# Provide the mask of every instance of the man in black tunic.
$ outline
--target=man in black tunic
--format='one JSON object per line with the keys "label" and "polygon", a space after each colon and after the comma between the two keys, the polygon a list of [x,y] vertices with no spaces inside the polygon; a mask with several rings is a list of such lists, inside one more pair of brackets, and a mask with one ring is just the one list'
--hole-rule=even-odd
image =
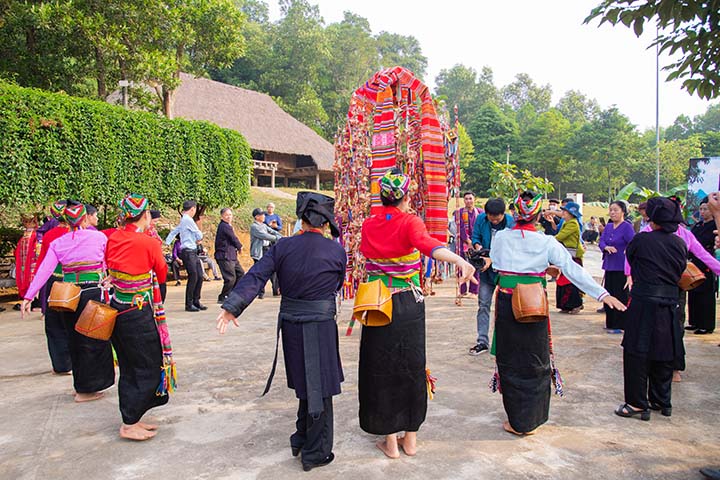
{"label": "man in black tunic", "polygon": [[[297,199],[296,215],[302,219],[302,231],[299,235],[281,240],[267,251],[263,256],[238,282],[224,303],[217,319],[217,327],[222,335],[230,321],[239,326],[236,319],[256,297],[271,276],[276,273],[283,293],[278,320],[278,336],[281,331],[288,387],[294,389],[299,402],[295,433],[289,438],[293,456],[300,454],[304,471],[326,465],[333,461],[333,413],[332,396],[340,393],[340,384],[344,380],[338,347],[338,333],[335,319],[336,309],[336,295],[343,283],[347,257],[340,244],[323,236],[324,228],[329,225],[333,236],[337,237],[340,233],[334,221],[334,201],[331,197],[311,192],[299,192]],[[274,375],[277,356],[276,343],[275,360],[263,395],[268,391]]]}
{"label": "man in black tunic", "polygon": [[627,322],[622,343],[624,350],[623,358],[625,401],[615,412],[618,416],[629,417],[638,416],[643,420],[650,420],[650,409],[659,410],[665,416],[671,416],[671,387],[675,354],[682,349],[681,325],[673,319],[678,300],[678,282],[686,266],[687,248],[683,240],[674,234],[682,218],[679,205],[668,198],[651,198],[647,205],[647,213],[651,221],[652,231],[637,234],[626,248],[626,257],[632,269],[633,284],[627,318],[634,320]]}

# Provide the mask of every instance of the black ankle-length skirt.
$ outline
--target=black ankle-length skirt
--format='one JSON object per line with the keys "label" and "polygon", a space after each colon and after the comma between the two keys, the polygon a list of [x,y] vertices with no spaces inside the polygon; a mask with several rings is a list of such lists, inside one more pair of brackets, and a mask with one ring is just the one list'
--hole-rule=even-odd
{"label": "black ankle-length skirt", "polygon": [[115,373],[111,342],[90,338],[75,331],[75,325],[89,300],[100,300],[100,290],[95,286],[83,286],[78,306],[75,312],[60,312],[68,337],[69,352],[72,364],[73,380],[75,390],[79,393],[92,393],[104,390],[113,385],[115,381]]}
{"label": "black ankle-length skirt", "polygon": [[383,327],[363,327],[360,347],[359,370],[359,419],[361,428],[368,433],[379,435],[387,435],[402,431],[417,432],[426,418],[427,404],[425,337],[425,306],[423,302],[417,303],[411,290],[393,295],[393,306],[392,323]]}
{"label": "black ankle-length skirt", "polygon": [[[623,303],[627,305],[629,297],[629,293],[625,285],[627,278],[623,271],[606,271],[604,277],[605,278],[604,285],[609,294],[613,296]],[[605,308],[606,324],[607,329],[625,329],[625,324],[626,312],[622,312],[612,308]]]}
{"label": "black ankle-length skirt", "polygon": [[511,294],[498,292],[496,300],[496,318],[495,325],[496,359],[504,408],[509,422],[513,429],[519,432],[530,432],[545,423],[548,419],[551,390],[551,367],[549,351],[548,320],[535,323],[520,323],[516,321],[512,311]]}
{"label": "black ankle-length skirt", "polygon": [[123,422],[128,425],[136,424],[148,410],[167,403],[170,395],[157,396],[156,391],[160,383],[163,358],[160,340],[151,306],[146,304],[140,310],[133,308],[128,311],[128,305],[112,301],[111,306],[119,311],[111,341],[116,351],[120,374],[118,385],[119,404]]}

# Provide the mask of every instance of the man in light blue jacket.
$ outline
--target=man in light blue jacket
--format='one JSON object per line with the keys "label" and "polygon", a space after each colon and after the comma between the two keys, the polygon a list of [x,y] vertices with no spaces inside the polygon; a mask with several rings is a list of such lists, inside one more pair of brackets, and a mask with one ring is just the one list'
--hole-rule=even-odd
{"label": "man in light blue jacket", "polygon": [[192,200],[188,200],[183,203],[182,210],[182,216],[179,225],[172,230],[165,240],[165,245],[171,245],[174,239],[179,235],[181,245],[180,258],[184,263],[188,276],[185,295],[185,310],[189,312],[197,312],[208,308],[200,302],[203,279],[202,269],[200,261],[198,257],[198,242],[203,238],[203,234],[200,230],[193,218],[197,210],[197,203]]}
{"label": "man in light blue jacket", "polygon": [[[487,250],[488,256],[495,233],[501,230],[513,228],[515,222],[512,216],[505,213],[505,202],[499,198],[492,198],[486,202],[484,212],[477,217],[473,228],[472,243],[475,250]],[[476,345],[469,349],[469,354],[475,356],[488,351],[489,345],[488,333],[492,300],[495,289],[497,275],[491,267],[479,274],[478,296],[479,308],[477,314],[477,336]]]}

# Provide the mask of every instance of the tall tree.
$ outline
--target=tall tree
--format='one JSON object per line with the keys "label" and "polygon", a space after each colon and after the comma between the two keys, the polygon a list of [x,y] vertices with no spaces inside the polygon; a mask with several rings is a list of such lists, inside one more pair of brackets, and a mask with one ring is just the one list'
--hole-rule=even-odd
{"label": "tall tree", "polygon": [[522,163],[530,168],[533,173],[551,181],[556,187],[557,191],[561,192],[567,181],[575,176],[574,166],[568,157],[566,146],[573,133],[573,129],[570,122],[556,109],[551,109],[538,116],[526,133],[526,144],[524,153],[525,159]]}
{"label": "tall tree", "polygon": [[475,149],[475,159],[467,165],[465,172],[467,185],[478,194],[486,193],[490,187],[490,180],[488,175],[493,161],[504,163],[506,158],[506,152],[508,148],[514,148],[517,142],[518,127],[514,120],[502,112],[498,106],[491,103],[483,106],[470,121],[468,125],[468,132]]}
{"label": "tall tree", "polygon": [[61,90],[74,95],[93,95],[93,88],[86,83],[86,79],[92,70],[92,60],[82,39],[77,37],[64,19],[58,19],[58,5],[52,2],[41,0],[15,1],[3,0],[0,4],[0,76],[13,80],[21,85],[56,91]]}
{"label": "tall tree", "polygon": [[271,39],[271,55],[267,71],[261,75],[263,89],[272,96],[289,113],[320,133],[328,120],[328,115],[324,109],[318,91],[322,67],[329,52],[329,48],[323,20],[318,7],[305,0],[281,0],[280,5],[282,17],[272,31]]}
{"label": "tall tree", "polygon": [[499,93],[493,83],[493,73],[489,67],[484,67],[480,75],[472,68],[458,64],[451,68],[441,70],[435,80],[436,84],[435,95],[446,99],[447,104],[451,106],[457,105],[459,117],[463,121],[469,118],[479,110],[482,105],[489,102],[499,103]]}
{"label": "tall tree", "polygon": [[547,111],[551,106],[552,89],[549,84],[541,86],[537,85],[528,74],[521,73],[515,76],[515,81],[502,88],[502,97],[505,104],[513,110],[517,111],[527,104],[531,105],[537,114]]}
{"label": "tall tree", "polygon": [[597,100],[588,98],[586,95],[576,90],[568,90],[558,102],[556,107],[563,116],[573,124],[581,124],[595,119],[601,110]]}
{"label": "tall tree", "polygon": [[608,22],[614,25],[621,23],[627,27],[631,26],[638,37],[643,33],[645,23],[654,20],[651,26],[658,26],[661,32],[651,46],[659,45],[661,53],[667,51],[670,55],[680,52],[680,58],[663,68],[670,72],[668,79],[683,79],[683,87],[691,94],[697,94],[700,98],[711,99],[720,96],[720,0],[686,0],[682,2],[675,0],[603,0],[590,14],[583,23],[588,23],[600,17],[599,25]]}
{"label": "tall tree", "polygon": [[397,65],[402,66],[412,71],[419,78],[423,78],[426,72],[427,64],[427,58],[422,54],[422,50],[419,42],[415,37],[396,34],[382,31],[376,37],[380,59],[379,67],[388,68],[393,67]]}
{"label": "tall tree", "polygon": [[666,129],[666,138],[669,140],[675,140],[688,138],[690,136],[694,133],[694,125],[692,119],[686,115],[682,114],[677,117],[672,125]]}
{"label": "tall tree", "polygon": [[328,41],[329,52],[324,61],[320,76],[319,90],[322,94],[322,104],[330,119],[324,129],[325,138],[332,138],[337,129],[343,122],[347,114],[349,100],[352,92],[368,79],[375,69],[379,61],[379,55],[376,41],[372,34],[370,25],[367,19],[346,11],[341,22],[330,24],[325,31]]}
{"label": "tall tree", "polygon": [[631,170],[642,148],[642,141],[634,125],[630,123],[629,119],[620,113],[615,106],[601,112],[599,116],[591,122],[585,124],[575,132],[568,145],[568,152],[578,165],[577,179],[569,184],[574,187],[581,187],[588,197],[598,199],[602,197],[604,190],[608,201],[612,200],[614,194],[622,185],[626,184]]}

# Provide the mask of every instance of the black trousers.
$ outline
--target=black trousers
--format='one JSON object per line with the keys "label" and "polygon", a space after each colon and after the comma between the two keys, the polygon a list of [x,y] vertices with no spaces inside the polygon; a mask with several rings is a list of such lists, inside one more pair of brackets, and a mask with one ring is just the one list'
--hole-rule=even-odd
{"label": "black trousers", "polygon": [[[270,278],[272,288],[272,292],[274,296],[276,296],[280,294],[280,292],[278,282],[277,275],[274,271],[272,275]],[[264,253],[268,251],[270,247],[263,247],[263,253]]]}
{"label": "black trousers", "polygon": [[215,259],[220,269],[223,280],[223,287],[218,298],[219,301],[224,300],[225,298],[233,289],[238,280],[245,274],[244,270],[237,260]]}
{"label": "black trousers", "polygon": [[179,269],[180,271],[180,266],[177,260],[173,260],[170,265],[173,275],[174,278],[176,282],[180,280],[180,276]]}
{"label": "black trousers", "polygon": [[203,280],[202,270],[200,266],[201,264],[197,254],[197,251],[192,249],[183,249],[180,254],[182,260],[188,274],[188,278],[185,295],[185,304],[186,308],[200,303],[201,292]]}
{"label": "black trousers", "polygon": [[[62,373],[71,371],[73,367],[70,353],[69,338],[69,334],[67,329],[61,312],[46,307],[44,317],[45,330],[49,354],[51,361],[52,367],[55,372]],[[43,290],[48,297],[53,283],[57,281],[57,277],[51,276]],[[47,297],[43,300],[47,303]]]}
{"label": "black trousers", "polygon": [[[681,338],[681,342],[684,342],[684,326],[686,317],[685,310],[686,312],[687,298],[687,292],[681,290],[679,296],[678,305],[675,314],[675,319],[680,325],[679,333]],[[684,343],[683,343],[681,351],[677,351],[673,363],[674,370],[679,371],[684,371],[686,368],[685,354]]]}
{"label": "black trousers", "polygon": [[292,448],[299,448],[301,452],[301,459],[303,464],[314,464],[321,463],[332,453],[334,428],[333,421],[333,408],[332,397],[325,397],[323,401],[324,410],[316,420],[308,414],[308,400],[300,399],[297,413],[296,428],[296,432],[290,436],[290,443]]}
{"label": "black trousers", "polygon": [[648,409],[649,405],[648,401],[664,408],[671,408],[671,391],[673,371],[673,361],[663,361],[651,360],[645,355],[633,354],[625,351],[623,357],[624,384],[625,402],[637,408]]}

